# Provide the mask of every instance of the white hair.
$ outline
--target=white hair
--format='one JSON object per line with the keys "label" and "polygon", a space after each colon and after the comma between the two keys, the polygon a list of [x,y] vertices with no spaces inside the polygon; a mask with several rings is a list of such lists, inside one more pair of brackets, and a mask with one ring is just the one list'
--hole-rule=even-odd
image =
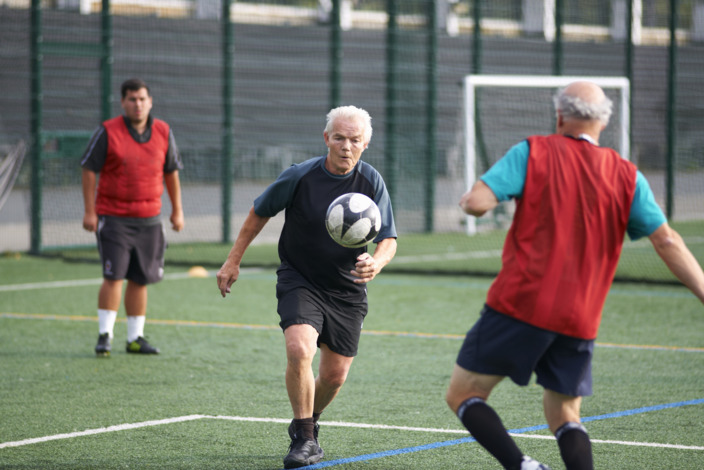
{"label": "white hair", "polygon": [[553,98],[555,109],[565,120],[597,120],[606,125],[607,125],[611,116],[613,103],[605,94],[601,102],[590,102],[573,95],[565,93],[565,88],[562,88]]}
{"label": "white hair", "polygon": [[324,130],[329,136],[332,132],[334,122],[339,118],[361,121],[364,126],[364,140],[367,142],[371,141],[372,133],[371,117],[366,110],[352,106],[341,106],[331,110],[327,115],[327,122]]}

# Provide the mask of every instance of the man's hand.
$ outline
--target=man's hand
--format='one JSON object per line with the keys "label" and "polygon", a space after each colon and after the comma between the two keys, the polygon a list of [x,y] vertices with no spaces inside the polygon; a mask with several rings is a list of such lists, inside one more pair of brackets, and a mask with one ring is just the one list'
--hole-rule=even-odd
{"label": "man's hand", "polygon": [[233,265],[226,261],[217,273],[216,276],[218,287],[224,299],[228,293],[231,293],[231,287],[238,279],[240,271],[239,265]]}
{"label": "man's hand", "polygon": [[354,270],[350,271],[352,275],[358,277],[353,281],[358,284],[366,283],[374,279],[377,274],[381,271],[382,266],[376,262],[375,258],[368,253],[362,253],[357,259]]}
{"label": "man's hand", "polygon": [[183,229],[185,225],[185,221],[183,211],[179,210],[180,211],[173,211],[170,218],[170,221],[172,225],[172,229],[177,232],[179,232]]}
{"label": "man's hand", "polygon": [[85,212],[83,220],[83,228],[87,231],[92,232],[96,232],[98,223],[98,215],[94,212]]}

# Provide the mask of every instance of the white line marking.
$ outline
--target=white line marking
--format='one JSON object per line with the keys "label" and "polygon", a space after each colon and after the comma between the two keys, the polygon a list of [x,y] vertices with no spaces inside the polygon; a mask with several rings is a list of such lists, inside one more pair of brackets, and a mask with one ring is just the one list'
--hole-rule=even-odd
{"label": "white line marking", "polygon": [[[16,291],[40,289],[68,287],[76,287],[92,285],[98,285],[103,282],[103,278],[86,279],[59,281],[52,281],[33,283],[16,284],[0,285],[0,292],[7,291]],[[163,280],[179,280],[191,277],[187,272],[179,272],[164,275]],[[259,268],[244,268],[239,272],[244,273],[255,273],[264,271],[267,269]],[[208,277],[213,277],[217,271],[208,271]]]}
{"label": "white line marking", "polygon": [[[214,416],[194,414],[186,416],[158,420],[154,420],[137,423],[130,423],[76,432],[60,434],[11,442],[0,443],[0,448],[17,447],[51,441],[140,428],[206,419],[264,423],[288,424],[291,419],[245,417],[235,416]],[[460,434],[470,436],[466,430],[412,427],[329,421],[320,423],[326,426],[339,427],[347,427],[382,430],[394,430],[418,432],[448,434]],[[704,450],[704,446],[691,446],[667,444],[640,442],[618,441],[592,439],[592,443],[599,443],[646,447],[669,448],[688,450]],[[555,439],[552,435],[512,434],[512,436],[539,439]]]}
{"label": "white line marking", "polygon": [[[611,440],[589,439],[593,443],[611,444],[631,446],[646,447],[668,448],[690,450],[704,450],[704,446],[688,446],[672,444],[653,443],[643,442],[621,441]],[[541,439],[554,440],[554,436],[545,435],[523,434],[515,434],[511,433],[510,435],[514,437],[521,437],[537,439]]]}
{"label": "white line marking", "polygon": [[93,285],[98,285],[102,283],[102,278],[97,278],[95,279],[72,280],[66,281],[55,281],[35,283],[0,285],[0,291],[16,291],[40,289],[53,288],[82,286]]}
{"label": "white line marking", "polygon": [[11,442],[0,443],[0,448],[15,447],[57,440],[86,436],[118,431],[127,430],[173,423],[191,421],[201,419],[207,417],[204,415],[190,415],[180,417],[158,420],[154,420],[138,423],[131,423],[100,428],[76,432],[60,434]]}

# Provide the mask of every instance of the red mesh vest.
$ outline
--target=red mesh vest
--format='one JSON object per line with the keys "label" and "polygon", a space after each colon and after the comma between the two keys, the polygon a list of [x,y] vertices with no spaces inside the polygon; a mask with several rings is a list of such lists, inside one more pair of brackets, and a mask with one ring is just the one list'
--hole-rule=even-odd
{"label": "red mesh vest", "polygon": [[621,158],[614,150],[596,146],[588,142],[558,135],[529,137],[530,152],[523,196],[518,200],[513,222],[506,239],[502,257],[502,269],[489,290],[487,304],[495,310],[540,328],[583,339],[596,338],[605,299],[612,282],[622,247],[636,184],[636,166]]}
{"label": "red mesh vest", "polygon": [[96,207],[97,214],[127,217],[151,217],[159,215],[161,207],[161,196],[163,192],[163,170],[169,143],[169,125],[162,121],[153,118],[150,140],[145,143],[138,143],[131,136],[122,116],[103,122],[107,132],[108,143],[106,160],[100,174],[97,194]]}

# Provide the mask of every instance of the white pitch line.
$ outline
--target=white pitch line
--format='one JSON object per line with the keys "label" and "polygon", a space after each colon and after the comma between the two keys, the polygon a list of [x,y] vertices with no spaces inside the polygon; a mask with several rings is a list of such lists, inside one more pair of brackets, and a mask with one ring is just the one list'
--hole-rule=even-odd
{"label": "white pitch line", "polygon": [[[654,443],[643,442],[621,441],[611,440],[589,439],[593,443],[610,444],[632,446],[645,447],[668,448],[688,450],[704,450],[704,446],[689,446],[672,444]],[[538,439],[554,440],[554,436],[545,435],[523,434],[518,434],[510,433],[511,436]]]}
{"label": "white pitch line", "polygon": [[40,289],[67,287],[72,287],[92,285],[98,285],[103,282],[103,278],[95,278],[93,279],[74,280],[64,281],[54,281],[35,283],[16,284],[0,285],[0,292],[7,291],[16,291]]}
{"label": "white pitch line", "polygon": [[[16,291],[55,288],[68,287],[76,287],[92,285],[98,285],[103,282],[103,278],[86,279],[59,281],[52,281],[33,283],[16,284],[0,285],[0,292],[7,291]],[[163,280],[179,280],[193,277],[187,272],[179,272],[164,275]],[[245,268],[240,271],[242,273],[255,273],[265,271],[265,269],[259,268]],[[208,271],[208,277],[213,277],[217,271]]]}
{"label": "white pitch line", "polygon": [[[441,429],[433,428],[409,427],[373,424],[355,423],[347,422],[329,421],[319,422],[325,426],[342,427],[349,427],[369,429],[394,430],[435,433],[468,434],[466,430]],[[238,421],[265,422],[271,422],[287,424],[290,423],[290,419],[266,418],[233,417],[229,416],[214,416],[209,418],[216,419]]]}
{"label": "white pitch line", "polygon": [[191,421],[205,418],[205,415],[189,415],[180,417],[158,420],[154,420],[137,423],[130,423],[76,432],[59,434],[36,438],[27,439],[19,441],[0,443],[0,448],[15,447],[57,440],[66,439],[91,435],[134,429],[181,422]]}
{"label": "white pitch line", "polygon": [[[11,442],[0,443],[0,448],[17,447],[51,441],[99,434],[168,424],[206,419],[248,422],[288,424],[291,419],[246,417],[234,416],[215,416],[195,414],[186,416],[118,425],[76,432],[60,434]],[[445,434],[461,434],[470,437],[466,430],[415,427],[370,424],[332,421],[321,422],[324,426],[341,427],[348,427],[381,430],[393,430]],[[640,442],[602,440],[592,439],[592,443],[597,443],[645,447],[668,448],[687,450],[704,450],[704,446],[693,446]],[[554,436],[512,433],[511,436],[538,439],[554,439]]]}

